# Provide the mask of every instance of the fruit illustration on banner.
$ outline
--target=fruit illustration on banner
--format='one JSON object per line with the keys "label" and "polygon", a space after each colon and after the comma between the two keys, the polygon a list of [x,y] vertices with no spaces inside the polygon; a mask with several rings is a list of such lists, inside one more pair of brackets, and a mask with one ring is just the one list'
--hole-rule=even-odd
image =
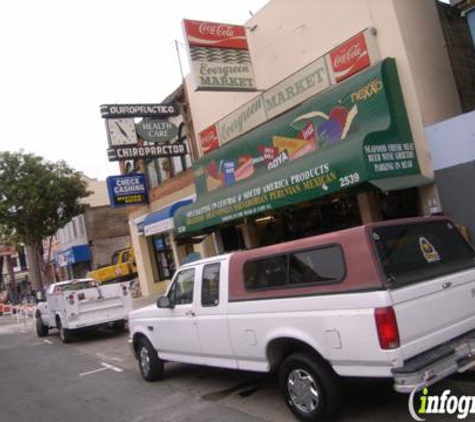
{"label": "fruit illustration on banner", "polygon": [[337,105],[327,114],[321,111],[314,111],[298,117],[292,123],[293,128],[302,132],[307,128],[308,131],[309,120],[316,130],[319,149],[334,145],[345,139],[357,114],[357,106],[353,105],[349,110],[345,107],[341,105]]}
{"label": "fruit illustration on banner", "polygon": [[207,172],[207,179],[206,177],[207,184],[207,188],[208,192],[212,191],[223,186],[224,184],[224,174],[222,179],[220,176],[219,169],[219,168],[217,164],[213,161],[211,161],[207,166],[206,168]]}
{"label": "fruit illustration on banner", "polygon": [[252,156],[247,154],[239,156],[238,161],[238,166],[235,172],[235,177],[236,181],[242,180],[247,178],[253,175],[254,173],[254,160]]}

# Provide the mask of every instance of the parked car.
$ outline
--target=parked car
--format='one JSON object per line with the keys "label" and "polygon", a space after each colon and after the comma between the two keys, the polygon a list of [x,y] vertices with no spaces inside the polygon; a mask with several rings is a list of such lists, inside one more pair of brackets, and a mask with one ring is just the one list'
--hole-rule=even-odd
{"label": "parked car", "polygon": [[50,328],[58,328],[61,341],[65,343],[70,342],[75,331],[82,329],[104,325],[112,325],[116,330],[124,331],[128,313],[132,310],[132,300],[127,283],[114,284],[103,286],[98,286],[97,282],[92,279],[81,279],[53,283],[47,288],[45,301],[38,303],[36,314],[36,332],[39,337],[47,336]]}
{"label": "parked car", "polygon": [[392,378],[396,392],[408,393],[434,383],[455,372],[462,372],[475,365],[475,250],[462,236],[452,221],[440,216],[377,223],[257,249],[223,255],[186,264],[177,271],[166,293],[156,304],[132,312],[129,316],[130,341],[144,379],[150,382],[164,377],[164,362],[171,361],[263,372],[278,371],[281,391],[288,407],[300,420],[317,420],[331,416],[339,406],[341,392],[340,377]]}

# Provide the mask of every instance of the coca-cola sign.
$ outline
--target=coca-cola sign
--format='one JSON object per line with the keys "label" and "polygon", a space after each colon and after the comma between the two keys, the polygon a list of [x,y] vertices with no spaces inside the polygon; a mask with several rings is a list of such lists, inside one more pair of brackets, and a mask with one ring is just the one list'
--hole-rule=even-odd
{"label": "coca-cola sign", "polygon": [[201,146],[203,154],[206,154],[219,147],[219,139],[217,131],[216,125],[213,125],[200,132],[199,135]]}
{"label": "coca-cola sign", "polygon": [[339,82],[349,77],[365,68],[370,66],[370,58],[364,35],[363,33],[360,33],[330,52],[330,61],[336,82]]}
{"label": "coca-cola sign", "polygon": [[189,46],[198,47],[221,48],[228,48],[244,50],[248,50],[245,27],[227,24],[188,20],[184,20],[185,33]]}

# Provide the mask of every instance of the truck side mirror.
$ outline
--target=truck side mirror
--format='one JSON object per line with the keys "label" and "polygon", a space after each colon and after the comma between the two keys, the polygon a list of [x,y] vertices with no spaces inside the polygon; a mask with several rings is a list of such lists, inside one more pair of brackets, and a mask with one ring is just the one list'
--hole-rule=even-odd
{"label": "truck side mirror", "polygon": [[159,297],[157,300],[157,307],[160,308],[166,308],[173,309],[174,307],[172,303],[168,297],[166,296],[162,296],[164,297]]}

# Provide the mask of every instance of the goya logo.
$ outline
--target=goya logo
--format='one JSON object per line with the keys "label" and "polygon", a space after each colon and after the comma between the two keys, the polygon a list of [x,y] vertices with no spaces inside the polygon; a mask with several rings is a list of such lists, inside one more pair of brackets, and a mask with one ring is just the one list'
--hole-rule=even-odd
{"label": "goya logo", "polygon": [[419,386],[414,389],[410,395],[408,405],[410,414],[413,419],[419,422],[426,421],[425,416],[433,414],[443,414],[454,415],[460,420],[466,419],[469,414],[475,414],[475,396],[463,396],[459,397],[451,394],[451,390],[447,389],[440,395],[430,395],[427,387],[423,388],[420,395],[416,397],[417,393],[421,386]]}

